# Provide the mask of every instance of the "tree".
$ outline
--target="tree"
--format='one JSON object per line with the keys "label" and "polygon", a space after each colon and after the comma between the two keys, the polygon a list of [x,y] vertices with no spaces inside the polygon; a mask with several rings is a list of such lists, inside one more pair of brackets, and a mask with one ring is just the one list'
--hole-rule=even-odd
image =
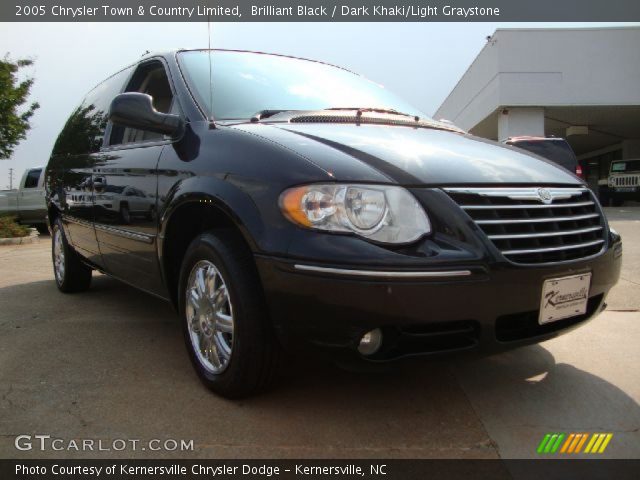
{"label": "tree", "polygon": [[33,64],[33,60],[21,59],[12,62],[7,55],[0,62],[0,160],[9,158],[20,141],[26,138],[26,133],[30,128],[29,122],[35,111],[40,105],[36,102],[32,103],[25,108],[20,108],[26,103],[33,81],[31,77],[19,82],[17,74],[19,69]]}

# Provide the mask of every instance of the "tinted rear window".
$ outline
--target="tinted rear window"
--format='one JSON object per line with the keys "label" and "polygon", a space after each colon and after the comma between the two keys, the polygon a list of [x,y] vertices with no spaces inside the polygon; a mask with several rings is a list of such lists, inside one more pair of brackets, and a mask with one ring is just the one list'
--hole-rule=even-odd
{"label": "tinted rear window", "polygon": [[123,90],[124,84],[131,72],[132,66],[112,76],[93,89],[85,98],[82,103],[72,114],[55,143],[53,151],[54,155],[63,154],[84,154],[98,152],[102,145],[108,120],[108,113],[112,99]]}
{"label": "tinted rear window", "polygon": [[568,143],[564,141],[552,140],[547,141],[541,140],[536,141],[524,141],[508,142],[512,145],[523,149],[552,161],[560,165],[570,171],[575,172],[577,164],[577,160],[574,153]]}
{"label": "tinted rear window", "polygon": [[618,172],[635,172],[640,171],[640,160],[628,160],[630,161],[614,162],[611,165],[611,172],[615,173]]}

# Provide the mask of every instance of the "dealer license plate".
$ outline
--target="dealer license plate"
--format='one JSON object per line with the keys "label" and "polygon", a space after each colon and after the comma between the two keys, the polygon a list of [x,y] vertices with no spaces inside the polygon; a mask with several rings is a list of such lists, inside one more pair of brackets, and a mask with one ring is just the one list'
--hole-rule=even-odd
{"label": "dealer license plate", "polygon": [[617,187],[619,188],[615,188],[615,192],[618,193],[625,193],[634,192],[636,191],[636,187]]}
{"label": "dealer license plate", "polygon": [[546,280],[543,285],[539,317],[539,324],[545,324],[586,313],[591,277],[591,273],[582,274]]}

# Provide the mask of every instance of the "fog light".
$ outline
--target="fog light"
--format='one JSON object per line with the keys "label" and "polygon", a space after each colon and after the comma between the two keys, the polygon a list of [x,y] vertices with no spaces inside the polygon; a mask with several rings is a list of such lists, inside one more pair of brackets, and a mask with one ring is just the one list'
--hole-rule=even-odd
{"label": "fog light", "polygon": [[371,355],[377,352],[380,348],[382,344],[382,333],[380,329],[374,329],[364,334],[361,339],[359,343],[358,350],[362,355]]}

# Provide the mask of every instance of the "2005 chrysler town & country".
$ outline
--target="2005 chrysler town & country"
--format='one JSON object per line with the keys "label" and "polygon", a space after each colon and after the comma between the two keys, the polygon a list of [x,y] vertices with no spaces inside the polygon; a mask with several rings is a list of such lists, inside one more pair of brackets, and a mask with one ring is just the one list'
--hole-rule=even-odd
{"label": "2005 chrysler town & country", "polygon": [[212,390],[229,397],[245,396],[265,386],[273,376],[283,350],[320,350],[331,354],[382,362],[408,356],[471,350],[493,352],[544,340],[585,322],[604,308],[606,295],[619,278],[622,250],[620,237],[609,228],[598,201],[579,178],[552,163],[526,153],[466,134],[448,123],[433,121],[377,84],[341,68],[314,61],[254,52],[191,50],[146,56],[94,87],[70,117],[56,143],[45,174],[55,279],[63,293],[88,289],[94,268],[172,302],[179,312],[189,354],[199,376]]}

